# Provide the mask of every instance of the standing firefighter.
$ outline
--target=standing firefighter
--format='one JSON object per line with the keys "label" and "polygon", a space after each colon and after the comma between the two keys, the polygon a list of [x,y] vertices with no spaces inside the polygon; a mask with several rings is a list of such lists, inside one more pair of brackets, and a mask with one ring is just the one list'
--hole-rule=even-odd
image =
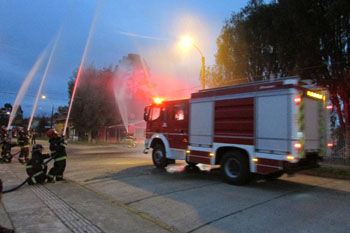
{"label": "standing firefighter", "polygon": [[0,162],[5,163],[10,163],[12,159],[11,151],[11,147],[15,146],[16,145],[11,145],[10,140],[8,137],[8,134],[5,126],[2,126],[0,129],[0,144],[2,149],[1,154]]}
{"label": "standing firefighter", "polygon": [[63,175],[66,165],[66,160],[67,156],[66,151],[66,144],[63,138],[58,136],[57,132],[55,130],[51,129],[47,131],[47,136],[49,137],[50,149],[51,153],[50,154],[51,156],[54,160],[54,167],[50,169],[48,176],[48,182],[52,182],[51,183],[55,182],[55,178],[56,176],[56,181],[61,181],[65,179],[63,179]]}
{"label": "standing firefighter", "polygon": [[48,159],[50,157],[49,154],[42,154],[42,149],[43,149],[42,145],[38,144],[35,144],[32,149],[32,156],[31,158],[28,162],[26,166],[26,170],[27,174],[32,178],[28,181],[28,184],[32,185],[38,183],[44,183],[47,177],[46,175],[47,169],[46,163],[45,165],[44,163],[44,159]]}
{"label": "standing firefighter", "polygon": [[29,138],[25,131],[23,129],[19,131],[18,144],[21,147],[20,152],[19,159],[18,159],[20,163],[24,164],[29,161]]}

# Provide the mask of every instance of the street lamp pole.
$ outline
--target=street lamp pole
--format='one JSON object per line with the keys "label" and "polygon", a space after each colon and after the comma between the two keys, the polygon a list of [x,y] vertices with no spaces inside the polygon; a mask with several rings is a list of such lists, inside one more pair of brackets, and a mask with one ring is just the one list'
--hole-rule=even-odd
{"label": "street lamp pole", "polygon": [[[52,102],[52,109],[51,113],[50,126],[51,130],[53,127],[53,119],[54,109],[54,105]],[[41,98],[43,99],[47,99],[47,96],[46,95],[42,95]]]}
{"label": "street lamp pole", "polygon": [[54,104],[52,104],[52,109],[51,116],[51,120],[50,123],[51,121],[50,126],[51,130],[53,127],[53,120],[54,108]]}
{"label": "street lamp pole", "polygon": [[202,56],[202,66],[201,75],[201,79],[202,89],[205,89],[205,58],[206,57]]}
{"label": "street lamp pole", "polygon": [[185,37],[183,38],[182,39],[182,43],[185,47],[189,47],[191,45],[195,48],[196,48],[199,53],[200,53],[201,57],[202,66],[201,67],[201,81],[202,89],[205,89],[205,56],[204,58],[203,54],[197,45],[195,44],[194,43],[190,37]]}

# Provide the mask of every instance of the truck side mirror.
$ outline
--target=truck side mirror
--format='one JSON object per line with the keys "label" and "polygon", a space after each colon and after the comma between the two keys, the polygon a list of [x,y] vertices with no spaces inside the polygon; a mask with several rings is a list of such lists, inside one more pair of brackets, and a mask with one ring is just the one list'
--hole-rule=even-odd
{"label": "truck side mirror", "polygon": [[145,107],[144,112],[144,120],[147,121],[149,120],[149,116],[150,108],[149,107]]}

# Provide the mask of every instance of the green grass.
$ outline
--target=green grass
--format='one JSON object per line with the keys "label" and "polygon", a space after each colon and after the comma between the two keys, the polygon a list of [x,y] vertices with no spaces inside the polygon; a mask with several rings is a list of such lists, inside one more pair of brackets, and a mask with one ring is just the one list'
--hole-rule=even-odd
{"label": "green grass", "polygon": [[341,179],[345,179],[350,180],[350,166],[349,169],[336,168],[330,167],[319,167],[321,168],[316,168],[303,171],[301,172],[304,174],[317,176],[324,177]]}

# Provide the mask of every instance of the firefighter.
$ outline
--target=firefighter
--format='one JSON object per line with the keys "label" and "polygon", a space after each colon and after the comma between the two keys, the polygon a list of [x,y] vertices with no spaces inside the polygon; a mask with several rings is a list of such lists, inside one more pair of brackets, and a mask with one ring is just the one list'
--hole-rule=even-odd
{"label": "firefighter", "polygon": [[56,131],[52,129],[48,130],[47,135],[49,137],[50,149],[50,155],[54,160],[54,165],[50,170],[48,176],[47,175],[48,182],[53,183],[55,182],[55,177],[57,181],[63,181],[63,175],[66,165],[66,160],[67,156],[66,151],[66,145],[67,145],[62,137],[59,137]]}
{"label": "firefighter", "polygon": [[136,143],[136,136],[135,138],[132,134],[128,134],[126,137],[126,141],[128,142],[128,148],[135,148],[137,144]]}
{"label": "firefighter", "polygon": [[2,126],[0,129],[0,142],[2,150],[1,153],[1,157],[0,162],[5,163],[10,163],[12,159],[11,151],[11,147],[15,146],[13,145],[11,145],[10,140],[8,137],[8,134],[5,126]]}
{"label": "firefighter", "polygon": [[2,142],[2,149],[0,162],[3,163],[11,163],[12,157],[11,152],[11,148],[15,146],[17,146],[17,144],[11,144],[11,143],[10,139],[8,139]]}
{"label": "firefighter", "polygon": [[6,137],[7,137],[7,131],[5,126],[3,126],[5,125],[1,126],[0,131],[0,136],[1,142],[3,138]]}
{"label": "firefighter", "polygon": [[32,185],[38,183],[44,183],[47,177],[46,175],[47,171],[47,167],[45,163],[44,164],[44,160],[49,158],[51,156],[48,154],[42,154],[42,149],[43,149],[42,145],[38,144],[35,144],[32,149],[32,155],[31,159],[27,162],[26,169],[27,174],[32,178],[28,181],[28,184]]}
{"label": "firefighter", "polygon": [[24,164],[29,161],[29,138],[25,131],[23,129],[19,131],[18,144],[21,147],[20,152],[19,159],[18,159],[20,163]]}

